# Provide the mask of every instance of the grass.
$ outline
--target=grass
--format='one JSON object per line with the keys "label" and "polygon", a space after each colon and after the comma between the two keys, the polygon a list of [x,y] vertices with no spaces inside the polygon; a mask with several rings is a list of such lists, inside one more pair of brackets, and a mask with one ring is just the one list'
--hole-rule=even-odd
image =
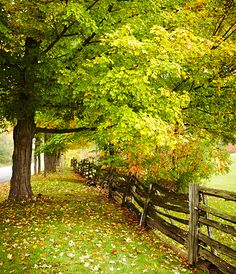
{"label": "grass", "polygon": [[0,185],[0,239],[0,273],[59,273],[164,273],[192,273],[198,271],[188,269],[186,263],[182,262],[174,253],[166,248],[149,233],[138,227],[136,220],[125,210],[110,201],[103,192],[98,189],[90,188],[82,183],[75,175],[69,173],[54,175],[46,178],[35,176],[32,183],[34,193],[39,193],[43,194],[36,202],[20,202],[11,204],[3,199],[7,198],[8,184]]}
{"label": "grass", "polygon": [[[236,192],[236,153],[232,153],[231,156],[232,164],[230,168],[230,172],[228,174],[215,176],[205,185],[210,188],[221,189],[229,191]],[[227,201],[223,199],[211,197],[208,197],[208,204],[212,207],[232,215],[236,215],[236,203],[232,201]],[[220,230],[213,229],[213,234],[214,238],[232,248],[236,251],[236,237],[234,237],[225,233],[218,231]],[[231,224],[226,221],[223,221],[223,220],[216,217],[211,217],[216,220],[221,220],[222,223]],[[235,265],[235,260],[234,263]]]}
{"label": "grass", "polygon": [[[230,170],[228,174],[218,176],[214,176],[210,181],[205,184],[205,186],[210,188],[221,189],[236,192],[236,153],[231,154],[232,164]],[[236,215],[236,203],[232,201],[227,201],[223,199],[214,197],[207,196],[208,205],[211,207],[227,213],[232,215]],[[219,230],[212,228],[213,235],[213,239],[214,239],[227,246],[232,248],[232,249],[236,250],[236,237],[226,233],[222,232]],[[174,216],[179,217],[188,220],[189,216],[183,213],[179,213],[172,211],[168,212]],[[236,261],[226,256],[222,255],[219,253],[217,254],[231,264],[236,266]],[[223,220],[223,219],[210,215],[210,218],[225,224],[234,225],[231,223]],[[166,241],[171,243],[171,244],[181,248],[182,246],[169,238],[162,235],[161,235]],[[176,225],[187,231],[188,231],[188,226],[175,222]],[[201,226],[200,231],[205,234],[208,235],[206,226]],[[167,222],[170,219],[163,217]],[[162,209],[163,213],[166,212]],[[161,232],[156,232],[159,234]]]}
{"label": "grass", "polygon": [[[230,168],[230,172],[227,174],[215,176],[209,181],[204,185],[207,187],[217,189],[221,189],[229,191],[236,192],[236,153],[231,155],[232,164]],[[232,215],[236,215],[236,203],[232,201],[227,201],[223,199],[214,197],[207,196],[207,201],[209,206],[216,209],[227,213]],[[214,239],[227,246],[232,248],[232,249],[236,250],[236,237],[226,233],[222,232],[219,230],[212,228],[213,235],[213,239]],[[210,215],[210,218],[219,222],[231,225],[232,226],[233,224],[222,219],[214,216]],[[219,257],[220,256],[230,263],[236,266],[236,261],[229,258],[218,253]],[[207,235],[207,231],[206,226],[201,226],[200,231]],[[187,217],[183,214],[178,214],[173,212],[173,216],[174,215],[185,218]],[[181,225],[183,229],[187,228]]]}
{"label": "grass", "polygon": [[231,156],[232,164],[230,168],[230,172],[227,174],[215,176],[210,180],[206,184],[206,186],[211,188],[222,189],[236,192],[236,153],[232,153]]}

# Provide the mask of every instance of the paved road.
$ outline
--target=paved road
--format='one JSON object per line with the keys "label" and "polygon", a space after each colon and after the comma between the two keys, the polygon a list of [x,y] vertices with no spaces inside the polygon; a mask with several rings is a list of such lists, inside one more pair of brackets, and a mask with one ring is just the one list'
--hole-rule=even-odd
{"label": "paved road", "polygon": [[9,181],[11,177],[12,171],[12,166],[8,166],[0,168],[0,183],[3,183]]}
{"label": "paved road", "polygon": [[[12,173],[12,166],[7,166],[0,168],[0,183],[4,183],[5,182],[10,181]],[[31,174],[34,174],[34,168],[32,163],[31,168]]]}

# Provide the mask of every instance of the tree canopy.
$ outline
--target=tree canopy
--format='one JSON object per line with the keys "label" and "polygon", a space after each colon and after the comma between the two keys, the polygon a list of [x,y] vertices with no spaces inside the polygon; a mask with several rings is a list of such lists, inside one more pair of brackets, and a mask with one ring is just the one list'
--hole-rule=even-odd
{"label": "tree canopy", "polygon": [[[147,1],[132,0],[54,1],[45,0],[35,1],[16,1],[2,0],[0,6],[0,116],[2,121],[12,121],[16,126],[14,131],[15,147],[13,158],[13,175],[10,197],[32,196],[29,186],[19,191],[21,185],[29,185],[30,149],[33,134],[38,130],[36,116],[53,112],[53,117],[59,117],[68,121],[77,121],[73,125],[82,130],[91,129],[96,130],[95,138],[100,145],[111,144],[123,153],[133,151],[138,158],[139,154],[150,155],[151,159],[157,150],[173,152],[194,140],[199,144],[209,144],[212,139],[217,148],[221,140],[235,139],[235,64],[234,59],[236,50],[235,41],[235,1],[196,0],[186,1],[179,0]],[[19,166],[27,162],[27,169],[19,176]],[[24,149],[29,152],[23,154]]]}

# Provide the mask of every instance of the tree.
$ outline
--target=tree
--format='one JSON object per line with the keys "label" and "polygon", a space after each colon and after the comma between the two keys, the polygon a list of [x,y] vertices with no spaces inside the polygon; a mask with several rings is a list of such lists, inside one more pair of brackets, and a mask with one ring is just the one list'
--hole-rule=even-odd
{"label": "tree", "polygon": [[78,132],[89,128],[98,129],[98,138],[114,142],[120,141],[128,143],[141,135],[150,140],[154,140],[159,145],[175,142],[174,133],[179,127],[191,132],[196,131],[201,135],[211,134],[217,136],[224,135],[232,138],[235,98],[233,89],[235,68],[231,58],[235,53],[235,45],[233,41],[235,30],[232,11],[235,7],[234,1],[195,0],[186,2],[181,0],[148,1],[126,0],[60,1],[30,1],[23,0],[17,3],[13,1],[3,0],[0,5],[0,54],[0,116],[15,123],[14,134],[13,172],[9,198],[31,198],[33,194],[30,185],[30,162],[32,150],[31,146],[33,134],[38,131],[59,133],[56,129],[40,129],[36,126],[34,117],[38,113],[53,110],[54,114],[69,120],[76,114],[80,121]]}
{"label": "tree", "polygon": [[59,135],[55,135],[54,133],[51,137],[49,134],[45,134],[45,141],[43,145],[41,146],[41,150],[44,154],[44,174],[55,172],[56,172],[56,168],[59,164],[60,163],[61,153],[65,151],[66,147],[66,143],[68,143],[70,139],[66,136],[61,134]]}
{"label": "tree", "polygon": [[[161,154],[166,153],[166,166],[158,166],[158,175],[161,179],[164,173],[166,177],[176,180],[180,183],[206,177],[218,170],[227,170],[228,163],[225,151],[221,151],[222,141],[235,140],[235,66],[234,57],[236,53],[235,41],[236,25],[234,16],[235,8],[235,1],[189,1],[184,4],[179,1],[162,1],[165,5],[155,21],[148,18],[146,22],[138,21],[134,24],[126,24],[104,38],[102,42],[110,48],[110,56],[100,56],[93,61],[104,70],[104,77],[99,83],[102,93],[96,92],[89,94],[87,102],[95,113],[105,113],[110,118],[104,121],[111,126],[115,124],[105,135],[103,130],[99,131],[97,138],[102,147],[104,143],[110,143],[116,146],[118,152],[124,160],[124,153],[132,152],[135,156],[137,169],[137,160],[145,156],[150,170],[162,159]],[[193,157],[201,161],[195,170],[189,159]],[[177,160],[179,167],[174,168],[172,161],[174,156]],[[148,168],[142,161],[138,164],[146,172]],[[186,149],[189,143],[193,146],[190,151]],[[221,161],[221,165],[217,167],[217,158]],[[168,7],[167,3],[177,4]],[[154,153],[157,148],[159,155]]]}
{"label": "tree", "polygon": [[[107,0],[79,1],[27,1],[23,0],[19,2],[3,0],[0,5],[1,28],[0,53],[1,80],[0,87],[0,112],[1,118],[15,123],[14,133],[13,173],[11,183],[9,198],[31,198],[33,195],[30,184],[30,163],[32,151],[32,138],[37,129],[34,119],[37,112],[53,109],[60,115],[68,115],[77,110],[81,113],[83,109],[84,94],[89,91],[87,84],[90,79],[86,71],[89,61],[107,51],[105,46],[98,43],[104,34],[112,31],[125,21],[133,20],[140,12],[141,3],[137,1],[113,1]],[[93,78],[101,78],[99,74]],[[85,129],[85,125],[81,130]]]}

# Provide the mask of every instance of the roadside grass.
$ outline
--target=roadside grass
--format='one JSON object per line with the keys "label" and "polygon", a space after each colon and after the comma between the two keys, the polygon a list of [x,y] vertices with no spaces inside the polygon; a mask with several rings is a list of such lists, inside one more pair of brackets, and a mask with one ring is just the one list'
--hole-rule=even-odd
{"label": "roadside grass", "polygon": [[[230,172],[229,173],[224,175],[214,176],[210,181],[206,183],[206,187],[218,189],[221,189],[229,191],[236,192],[236,153],[232,153],[234,154],[231,154],[232,164],[230,168]],[[208,197],[208,204],[209,206],[232,215],[236,215],[236,203],[232,201],[227,201],[223,199],[212,197]],[[222,232],[218,231],[220,230],[213,229],[213,235],[215,239],[219,241],[236,250],[236,238],[229,234]],[[223,220],[216,217],[212,217],[212,219],[216,220],[220,220],[221,222],[227,224],[231,224],[228,222]]]}
{"label": "roadside grass", "polygon": [[35,194],[42,193],[35,202],[17,202],[12,204],[4,200],[7,196],[8,189],[7,184],[0,185],[0,240],[0,273],[78,273],[176,273],[191,273],[199,271],[195,269],[190,270],[185,262],[181,261],[172,251],[166,248],[148,232],[140,228],[129,212],[110,201],[100,189],[90,188],[82,183],[80,178],[68,171],[66,174],[51,175],[46,178],[39,176],[33,176],[32,188]]}
{"label": "roadside grass", "polygon": [[229,190],[227,191],[232,191],[236,192],[236,153],[232,153],[231,156],[232,164],[230,168],[230,172],[227,174],[222,175],[214,176],[206,183],[206,187],[220,189]]}

